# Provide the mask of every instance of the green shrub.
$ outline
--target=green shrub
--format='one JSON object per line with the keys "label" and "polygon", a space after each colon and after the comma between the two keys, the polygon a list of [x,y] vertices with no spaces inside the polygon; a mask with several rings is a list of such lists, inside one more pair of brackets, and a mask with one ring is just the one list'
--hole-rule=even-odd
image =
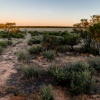
{"label": "green shrub", "polygon": [[69,90],[72,95],[76,95],[84,93],[87,93],[88,91],[88,93],[92,90],[95,85],[95,80],[93,76],[93,73],[94,69],[90,68],[88,64],[84,63],[77,62],[79,63],[75,63],[71,65],[70,66],[67,70],[69,73],[67,80],[67,81],[69,84],[68,83]]}
{"label": "green shrub", "polygon": [[100,57],[95,57],[97,58],[93,58],[89,59],[89,64],[91,68],[92,66],[95,70],[100,71]]}
{"label": "green shrub", "polygon": [[55,55],[55,51],[51,50],[47,50],[49,51],[45,51],[43,55],[45,59],[46,57],[47,61],[49,59],[54,59]]}
{"label": "green shrub", "polygon": [[30,57],[28,53],[24,51],[20,51],[20,53],[19,51],[17,55],[18,57],[18,61],[25,62],[26,62],[26,63],[30,61]]}
{"label": "green shrub", "polygon": [[65,39],[61,36],[57,36],[49,35],[43,35],[43,46],[44,46],[46,50],[51,50],[52,49],[56,50],[57,48],[57,46],[59,46],[63,44],[64,40]]}
{"label": "green shrub", "polygon": [[26,66],[28,67],[23,67],[22,69],[23,77],[27,79],[34,78],[38,78],[40,73],[40,68],[39,70],[38,66]]}
{"label": "green shrub", "polygon": [[69,47],[67,46],[58,46],[56,51],[61,52],[59,53],[64,53],[69,51]]}
{"label": "green shrub", "polygon": [[43,85],[45,86],[42,86],[41,91],[41,96],[42,100],[55,100],[52,90],[52,89],[51,85],[47,86]]}
{"label": "green shrub", "polygon": [[0,37],[5,38],[9,38],[7,39],[11,38],[9,39],[14,38],[24,38],[24,34],[20,32],[21,33],[9,33],[2,31],[0,33]]}
{"label": "green shrub", "polygon": [[7,47],[7,42],[5,41],[0,41],[0,46],[3,47]]}
{"label": "green shrub", "polygon": [[78,44],[80,41],[79,35],[77,34],[67,33],[64,37],[65,44],[70,46],[73,51],[73,46]]}
{"label": "green shrub", "polygon": [[88,93],[93,90],[93,88],[95,85],[95,80],[93,76],[94,70],[94,69],[89,66],[89,65],[85,63],[78,62],[76,63],[72,63],[74,64],[67,65],[63,67],[63,66],[58,67],[54,66],[49,68],[49,72],[52,77],[56,82],[57,83],[62,86],[63,85],[67,87],[68,87],[68,89],[71,95],[76,95],[86,93]]}
{"label": "green shrub", "polygon": [[8,40],[7,43],[7,45],[11,46],[13,44],[11,40]]}
{"label": "green shrub", "polygon": [[36,44],[40,44],[41,43],[43,39],[42,40],[42,36],[36,36],[32,37],[28,42],[28,45]]}
{"label": "green shrub", "polygon": [[67,74],[68,74],[67,70],[65,70],[61,67],[59,67],[55,65],[51,66],[50,66],[48,70],[49,73],[58,84],[64,85],[65,82],[67,78]]}
{"label": "green shrub", "polygon": [[37,31],[29,31],[28,33],[32,34],[30,35],[33,36],[38,36],[39,34],[39,32]]}
{"label": "green shrub", "polygon": [[7,38],[8,36],[9,35],[5,32],[3,31],[0,31],[0,37],[3,38]]}
{"label": "green shrub", "polygon": [[25,37],[23,33],[15,33],[17,34],[13,33],[9,35],[14,38],[24,38]]}
{"label": "green shrub", "polygon": [[5,48],[6,47],[12,44],[12,41],[8,40],[4,40],[6,41],[0,41],[0,46]]}
{"label": "green shrub", "polygon": [[0,56],[2,54],[3,50],[3,49],[0,45]]}
{"label": "green shrub", "polygon": [[31,47],[28,51],[30,52],[28,53],[32,55],[35,54],[40,54],[38,53],[42,52],[43,47],[41,46],[37,46],[35,47]]}
{"label": "green shrub", "polygon": [[67,34],[67,31],[61,32],[62,31],[56,32],[52,32],[48,31],[50,32],[47,31],[43,33],[45,34],[43,35],[48,35],[59,36],[63,36]]}

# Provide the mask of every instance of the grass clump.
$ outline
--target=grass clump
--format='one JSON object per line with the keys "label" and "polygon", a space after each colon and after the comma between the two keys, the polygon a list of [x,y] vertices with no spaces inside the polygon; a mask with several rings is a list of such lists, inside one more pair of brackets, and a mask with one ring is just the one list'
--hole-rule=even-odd
{"label": "grass clump", "polygon": [[57,83],[62,85],[63,83],[63,86],[67,78],[67,74],[68,74],[67,70],[65,70],[62,68],[55,65],[54,66],[50,66],[48,70],[49,73],[53,78],[56,82]]}
{"label": "grass clump", "polygon": [[34,54],[38,54],[43,51],[41,50],[43,49],[42,46],[35,46],[37,47],[32,47],[28,50],[29,52],[29,54],[33,55]]}
{"label": "grass clump", "polygon": [[0,45],[0,56],[2,54],[3,50],[3,49]]}
{"label": "grass clump", "polygon": [[45,86],[42,86],[41,91],[41,96],[42,100],[55,100],[52,90],[52,89],[51,85],[47,86],[43,85]]}
{"label": "grass clump", "polygon": [[23,51],[19,51],[21,52],[18,52],[17,57],[18,55],[18,61],[24,62],[28,63],[30,59],[30,56],[27,52]]}
{"label": "grass clump", "polygon": [[6,41],[0,41],[0,46],[4,48],[5,48],[10,45],[12,45],[12,41],[8,40],[4,40]]}
{"label": "grass clump", "polygon": [[27,67],[23,67],[22,69],[23,77],[27,79],[36,78],[38,78],[40,73],[40,68],[39,70],[38,66],[29,66]]}
{"label": "grass clump", "polygon": [[32,37],[28,42],[28,45],[36,44],[40,44],[41,43],[43,39],[42,36],[36,36]]}
{"label": "grass clump", "polygon": [[77,62],[78,63],[71,64],[69,68],[66,70],[69,72],[68,79],[67,80],[69,84],[68,83],[69,90],[72,95],[76,95],[84,93],[88,93],[92,90],[95,85],[95,80],[93,76],[94,69],[89,67],[89,65],[85,63]]}
{"label": "grass clump", "polygon": [[98,72],[100,72],[100,57],[97,57],[93,59],[88,60],[90,61],[89,62],[90,67],[92,67]]}
{"label": "grass clump", "polygon": [[49,51],[45,51],[43,55],[45,59],[46,58],[47,60],[51,59],[50,60],[55,58],[55,51],[51,50],[47,50]]}
{"label": "grass clump", "polygon": [[57,48],[57,52],[64,53],[69,51],[69,47],[67,46],[58,46]]}

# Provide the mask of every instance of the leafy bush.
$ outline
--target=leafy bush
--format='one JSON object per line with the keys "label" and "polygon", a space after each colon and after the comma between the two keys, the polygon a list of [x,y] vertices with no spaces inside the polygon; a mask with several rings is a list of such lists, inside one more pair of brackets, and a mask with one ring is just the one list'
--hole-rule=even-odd
{"label": "leafy bush", "polygon": [[52,88],[51,85],[47,86],[43,85],[45,86],[42,86],[41,90],[41,94],[42,100],[55,100],[54,96],[52,92]]}
{"label": "leafy bush", "polygon": [[70,91],[72,95],[74,95],[90,92],[91,90],[91,88],[92,90],[95,84],[95,81],[93,75],[93,73],[94,69],[89,67],[89,65],[85,63],[77,62],[79,63],[75,63],[71,65],[70,66],[67,70],[69,72],[68,79],[67,80],[69,84],[68,85]]}
{"label": "leafy bush", "polygon": [[24,38],[24,34],[22,33],[11,33],[7,34],[9,33],[2,31],[0,33],[0,37],[5,38]]}
{"label": "leafy bush", "polygon": [[39,32],[37,31],[29,31],[28,33],[32,34],[30,35],[33,36],[38,36],[39,34]]}
{"label": "leafy bush", "polygon": [[19,51],[17,55],[18,57],[18,61],[25,62],[27,63],[28,61],[29,63],[30,57],[28,53],[24,51],[20,51],[20,53]]}
{"label": "leafy bush", "polygon": [[36,44],[40,44],[41,43],[43,39],[42,36],[36,36],[32,37],[28,42],[28,45]]}
{"label": "leafy bush", "polygon": [[61,32],[62,31],[56,32],[52,32],[48,31],[50,32],[47,31],[43,33],[45,34],[43,35],[48,35],[59,36],[63,36],[67,34],[67,31]]}
{"label": "leafy bush", "polygon": [[[43,46],[48,50],[52,49],[56,50],[57,48],[57,46],[59,46],[63,44],[64,40],[65,39],[61,36],[57,36],[49,35],[43,35]],[[52,44],[52,45],[51,46],[51,44]]]}
{"label": "leafy bush", "polygon": [[67,78],[67,74],[68,74],[67,70],[65,70],[61,67],[59,67],[55,65],[51,66],[50,66],[48,70],[49,73],[54,79],[58,84],[64,85],[65,82]]}
{"label": "leafy bush", "polygon": [[0,56],[2,54],[3,50],[3,49],[0,45]]}
{"label": "leafy bush", "polygon": [[72,63],[74,64],[67,65],[63,67],[62,66],[60,67],[55,67],[57,66],[51,67],[49,68],[49,72],[56,82],[60,85],[62,85],[67,86],[71,94],[72,95],[76,95],[84,93],[85,93],[89,92],[88,93],[92,90],[95,85],[95,81],[93,76],[94,70],[94,69],[89,66],[89,65],[85,63],[78,62],[76,63]]}
{"label": "leafy bush", "polygon": [[2,31],[0,31],[0,38],[7,38],[8,36],[8,34],[6,32]]}
{"label": "leafy bush", "polygon": [[61,52],[59,53],[64,53],[69,51],[69,47],[67,46],[58,46],[56,51]]}
{"label": "leafy bush", "polygon": [[80,42],[79,35],[77,34],[67,33],[64,37],[65,44],[66,44],[72,47],[71,48],[73,51],[73,46],[76,45]]}
{"label": "leafy bush", "polygon": [[95,70],[100,71],[100,57],[96,57],[96,58],[93,59],[93,58],[89,60],[89,64],[91,68],[92,66]]}
{"label": "leafy bush", "polygon": [[43,49],[42,46],[35,46],[37,47],[31,47],[28,51],[30,52],[28,53],[32,55],[33,54],[38,54],[43,51],[41,50]]}
{"label": "leafy bush", "polygon": [[6,40],[4,41],[0,41],[0,46],[3,47],[7,47],[7,46],[12,44],[12,41],[8,40],[9,41]]}
{"label": "leafy bush", "polygon": [[51,50],[47,50],[49,51],[45,51],[43,55],[47,60],[50,59],[54,59],[55,55],[55,51]]}
{"label": "leafy bush", "polygon": [[40,73],[40,68],[39,70],[38,66],[26,66],[28,67],[23,67],[22,69],[23,77],[27,79],[34,78],[38,78]]}
{"label": "leafy bush", "polygon": [[15,34],[13,33],[9,35],[14,38],[24,38],[25,37],[23,33],[17,33]]}

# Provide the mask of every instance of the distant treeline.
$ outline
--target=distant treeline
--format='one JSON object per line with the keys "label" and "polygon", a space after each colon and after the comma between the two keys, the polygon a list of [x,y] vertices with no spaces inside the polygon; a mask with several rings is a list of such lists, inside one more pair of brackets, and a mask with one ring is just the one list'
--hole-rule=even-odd
{"label": "distant treeline", "polygon": [[74,28],[71,26],[18,26],[16,27],[23,28]]}

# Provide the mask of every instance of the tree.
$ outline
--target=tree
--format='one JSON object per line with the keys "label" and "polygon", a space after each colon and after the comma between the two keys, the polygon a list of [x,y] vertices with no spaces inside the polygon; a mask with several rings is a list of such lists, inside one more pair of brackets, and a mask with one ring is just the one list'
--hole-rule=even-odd
{"label": "tree", "polygon": [[[81,22],[77,24],[72,25],[77,29],[80,34],[80,36],[83,38],[84,42],[84,46],[86,50],[87,48],[87,52],[91,47],[91,45],[93,42],[94,41],[97,43],[95,44],[99,44],[100,42],[100,15],[94,15],[90,17],[93,18],[89,21],[86,19],[81,19]],[[99,48],[100,49],[100,45]],[[100,54],[100,50],[99,51]]]}
{"label": "tree", "polygon": [[92,26],[90,26],[88,31],[90,32],[91,36],[92,39],[95,40],[96,43],[99,50],[99,55],[100,53],[100,22],[98,23],[97,23]]}
{"label": "tree", "polygon": [[12,33],[16,33],[20,30],[18,29],[20,28],[16,27],[16,23],[4,23],[6,24],[1,23],[0,26],[3,30],[4,32],[8,34],[8,40],[9,38],[9,34]]}
{"label": "tree", "polygon": [[73,51],[74,50],[73,46],[76,45],[80,42],[80,39],[78,34],[67,33],[65,37],[64,36],[65,40],[65,43],[70,46],[71,46],[71,50]]}

